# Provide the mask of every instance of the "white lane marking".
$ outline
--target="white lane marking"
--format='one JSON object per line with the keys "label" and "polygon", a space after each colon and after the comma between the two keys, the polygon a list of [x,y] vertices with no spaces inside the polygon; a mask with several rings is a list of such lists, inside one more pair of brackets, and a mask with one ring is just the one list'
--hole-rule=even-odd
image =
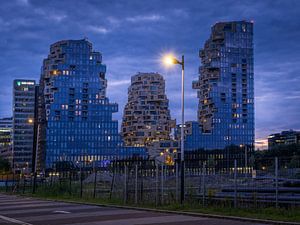
{"label": "white lane marking", "polygon": [[26,225],[33,225],[29,223],[28,223],[18,220],[17,220],[13,218],[8,217],[0,215],[0,219],[10,222],[17,224]]}
{"label": "white lane marking", "polygon": [[68,214],[72,212],[64,211],[57,210],[59,211],[53,211],[53,213],[55,213]]}

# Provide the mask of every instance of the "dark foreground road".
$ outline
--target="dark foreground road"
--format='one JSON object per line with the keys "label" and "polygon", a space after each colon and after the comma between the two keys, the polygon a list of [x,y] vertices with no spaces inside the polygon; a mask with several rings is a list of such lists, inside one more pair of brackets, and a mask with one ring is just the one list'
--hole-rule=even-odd
{"label": "dark foreground road", "polygon": [[219,224],[224,225],[253,225],[256,223],[247,222],[199,217],[171,214],[151,212],[104,207],[86,205],[82,204],[75,204],[58,202],[41,200],[29,198],[5,195],[0,194],[0,225],[13,225],[17,224],[28,225],[72,225],[141,225],[145,224],[166,225],[215,225]]}

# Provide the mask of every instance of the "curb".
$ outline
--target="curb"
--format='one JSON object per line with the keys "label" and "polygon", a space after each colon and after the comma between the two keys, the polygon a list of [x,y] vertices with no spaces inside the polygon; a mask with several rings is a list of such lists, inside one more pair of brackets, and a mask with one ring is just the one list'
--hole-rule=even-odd
{"label": "curb", "polygon": [[131,206],[127,206],[108,204],[95,203],[83,202],[79,202],[71,200],[60,200],[44,198],[34,197],[29,197],[31,198],[45,200],[57,202],[63,202],[76,204],[80,204],[96,206],[108,207],[124,209],[130,209],[134,210],[145,211],[163,213],[174,214],[191,216],[200,217],[212,218],[221,219],[234,220],[236,221],[251,222],[268,224],[281,225],[300,225],[300,223],[296,222],[290,222],[280,221],[268,220],[251,218],[243,217],[230,216],[213,214],[200,213],[184,211],[176,211],[160,209],[155,209],[139,207]]}

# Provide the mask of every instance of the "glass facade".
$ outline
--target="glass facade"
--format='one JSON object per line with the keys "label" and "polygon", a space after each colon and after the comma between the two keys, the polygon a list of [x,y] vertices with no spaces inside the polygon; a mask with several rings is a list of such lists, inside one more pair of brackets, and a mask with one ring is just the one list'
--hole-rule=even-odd
{"label": "glass facade", "polygon": [[253,23],[244,21],[238,22],[223,22],[215,24],[212,28],[211,35],[200,52],[201,64],[199,68],[199,79],[193,83],[193,88],[197,90],[197,95],[199,100],[198,109],[198,122],[186,122],[186,148],[192,150],[201,148],[206,149],[222,149],[229,145],[246,146],[253,148],[254,140],[254,83],[253,60]]}
{"label": "glass facade", "polygon": [[[40,85],[40,94],[38,136],[38,168],[49,168],[59,161],[101,161],[113,159],[118,153],[122,147],[122,143],[121,138],[118,132],[118,121],[112,119],[112,114],[118,111],[118,105],[115,103],[110,103],[106,95],[107,81],[105,75],[106,71],[106,67],[102,62],[102,56],[100,52],[93,51],[91,42],[85,40],[74,40],[60,41],[50,46],[50,53],[43,63]],[[123,149],[122,152],[129,152]]]}
{"label": "glass facade", "polygon": [[27,172],[31,171],[32,163],[33,144],[34,134],[34,123],[35,101],[35,80],[14,80],[13,83],[13,150],[12,154],[13,154],[12,164],[15,171],[20,171]]}
{"label": "glass facade", "polygon": [[283,131],[279,133],[270,134],[268,137],[268,149],[270,150],[275,149],[280,146],[285,145],[300,144],[300,131],[289,130],[287,131]]}
{"label": "glass facade", "polygon": [[7,160],[12,164],[12,134],[13,120],[10,116],[10,118],[4,118],[0,119],[0,157]]}

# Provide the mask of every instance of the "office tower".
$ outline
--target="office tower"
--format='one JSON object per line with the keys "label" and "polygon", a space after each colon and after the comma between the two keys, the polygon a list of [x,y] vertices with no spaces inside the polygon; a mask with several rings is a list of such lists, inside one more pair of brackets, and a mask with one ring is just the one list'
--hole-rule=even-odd
{"label": "office tower", "polygon": [[16,172],[31,172],[32,166],[33,143],[34,137],[34,116],[35,108],[35,80],[22,80],[14,80],[13,83],[13,144],[12,161],[13,167]]}
{"label": "office tower", "polygon": [[171,119],[169,107],[169,101],[165,93],[165,82],[161,74],[155,73],[139,73],[131,77],[131,84],[128,90],[128,101],[124,109],[123,119],[121,131],[124,141],[127,146],[150,146],[154,142],[165,140],[170,140],[171,129],[175,127],[175,120]]}
{"label": "office tower", "polygon": [[283,131],[279,133],[275,133],[268,136],[268,149],[270,150],[282,145],[300,144],[300,131],[289,130],[287,131]]}
{"label": "office tower", "polygon": [[8,117],[10,118],[1,118],[0,121],[0,158],[8,160],[12,166],[12,132],[13,122],[12,117]]}
{"label": "office tower", "polygon": [[229,145],[246,146],[252,149],[254,142],[254,84],[253,61],[253,23],[242,21],[236,22],[223,22],[217,23],[212,27],[210,36],[200,53],[201,65],[199,69],[199,79],[193,83],[193,88],[198,90],[197,95],[199,99],[198,110],[198,118],[199,130],[197,124],[193,122],[188,122],[186,126],[186,131],[188,134],[186,137],[186,145],[187,149],[197,149],[201,148],[208,149],[222,149]]}
{"label": "office tower", "polygon": [[38,171],[47,168],[53,168],[57,162],[66,161],[83,163],[95,161],[111,160],[117,153],[117,149],[121,144],[120,136],[118,133],[118,121],[112,119],[112,114],[118,111],[118,105],[115,103],[110,103],[106,95],[107,80],[106,79],[106,67],[102,62],[102,56],[100,52],[94,51],[90,42],[85,39],[81,40],[65,40],[57,42],[51,45],[48,57],[43,61],[42,72],[40,81],[39,104],[38,141]]}

